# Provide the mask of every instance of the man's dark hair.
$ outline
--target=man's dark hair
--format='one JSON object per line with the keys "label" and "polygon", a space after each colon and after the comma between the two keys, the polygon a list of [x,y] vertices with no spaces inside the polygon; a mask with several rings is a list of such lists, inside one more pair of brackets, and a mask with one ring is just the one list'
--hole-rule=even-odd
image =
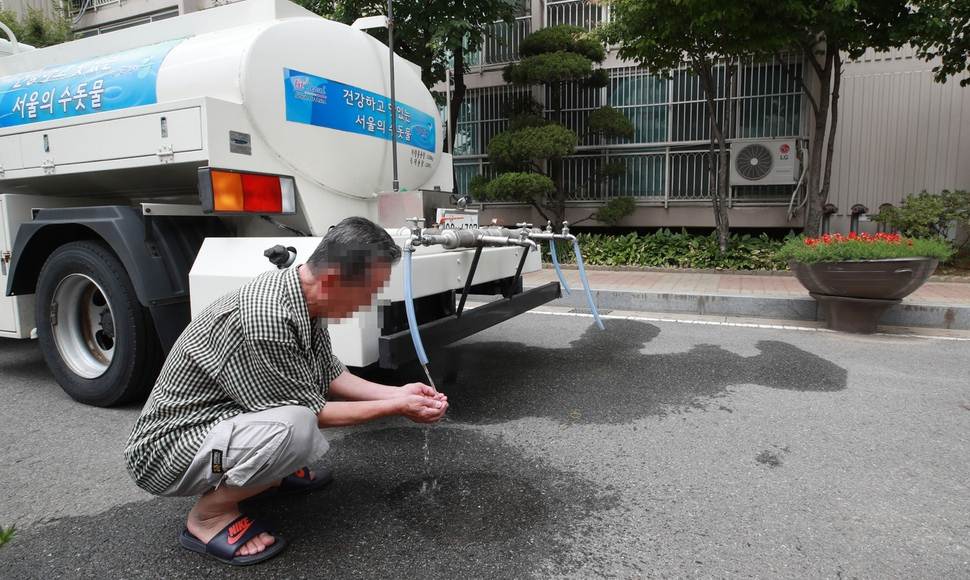
{"label": "man's dark hair", "polygon": [[394,264],[401,256],[401,249],[394,241],[387,231],[364,217],[351,217],[343,220],[330,229],[306,263],[315,276],[331,268],[338,268],[341,278],[350,281],[362,281],[375,262]]}

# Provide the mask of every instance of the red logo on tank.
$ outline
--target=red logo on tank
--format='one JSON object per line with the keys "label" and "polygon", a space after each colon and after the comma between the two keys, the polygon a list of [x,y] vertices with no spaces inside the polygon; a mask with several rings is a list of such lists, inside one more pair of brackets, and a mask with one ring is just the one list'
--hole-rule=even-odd
{"label": "red logo on tank", "polygon": [[779,150],[781,154],[788,154],[790,151],[790,146],[786,143],[781,145],[780,144]]}

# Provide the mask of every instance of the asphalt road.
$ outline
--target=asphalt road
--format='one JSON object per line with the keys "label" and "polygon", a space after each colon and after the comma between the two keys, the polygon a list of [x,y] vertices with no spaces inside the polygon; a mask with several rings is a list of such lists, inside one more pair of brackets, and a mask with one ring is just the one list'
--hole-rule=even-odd
{"label": "asphalt road", "polygon": [[510,321],[432,356],[432,368],[453,405],[447,421],[428,430],[430,462],[423,462],[424,429],[400,419],[331,432],[332,448],[326,459],[338,477],[330,488],[308,497],[264,503],[254,510],[291,543],[277,559],[242,572],[180,549],[175,539],[191,500],[155,498],[136,489],[124,472],[120,449],[140,408],[100,409],[74,404],[53,382],[34,343],[0,341],[0,524],[19,527],[13,542],[0,549],[0,578],[196,578],[200,577],[327,578],[695,577],[970,578],[970,342],[886,336],[856,337],[830,333],[610,320],[605,334],[590,327],[588,318],[532,314]]}

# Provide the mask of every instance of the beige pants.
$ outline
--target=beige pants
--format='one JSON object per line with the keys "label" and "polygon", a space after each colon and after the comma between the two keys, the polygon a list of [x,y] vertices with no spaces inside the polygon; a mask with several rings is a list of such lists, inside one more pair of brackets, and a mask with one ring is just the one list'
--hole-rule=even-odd
{"label": "beige pants", "polygon": [[329,444],[319,429],[316,415],[304,406],[285,406],[258,412],[241,414],[219,423],[210,431],[182,479],[161,494],[167,496],[196,496],[220,485],[239,487],[266,485],[316,461],[328,451]]}

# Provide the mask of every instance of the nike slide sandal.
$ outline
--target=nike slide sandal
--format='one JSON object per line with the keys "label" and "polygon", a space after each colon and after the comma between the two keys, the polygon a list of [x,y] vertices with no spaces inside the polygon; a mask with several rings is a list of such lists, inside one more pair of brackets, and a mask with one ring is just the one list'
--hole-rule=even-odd
{"label": "nike slide sandal", "polygon": [[272,497],[282,497],[307,494],[327,486],[333,481],[332,471],[328,468],[322,468],[317,471],[315,478],[311,479],[309,467],[303,467],[292,474],[283,478],[280,486],[270,488],[244,501],[260,500]]}
{"label": "nike slide sandal", "polygon": [[329,485],[333,480],[333,472],[328,468],[322,468],[317,471],[314,478],[311,480],[311,473],[309,467],[304,467],[283,479],[280,486],[277,489],[277,494],[282,496],[289,495],[298,495],[313,492]]}
{"label": "nike slide sandal", "polygon": [[203,542],[184,528],[179,537],[179,543],[185,548],[191,551],[210,556],[224,563],[235,566],[246,566],[256,564],[272,558],[282,552],[286,545],[284,539],[274,534],[275,542],[260,553],[244,556],[237,556],[236,552],[251,539],[268,530],[247,516],[242,515],[231,522],[207,543]]}

